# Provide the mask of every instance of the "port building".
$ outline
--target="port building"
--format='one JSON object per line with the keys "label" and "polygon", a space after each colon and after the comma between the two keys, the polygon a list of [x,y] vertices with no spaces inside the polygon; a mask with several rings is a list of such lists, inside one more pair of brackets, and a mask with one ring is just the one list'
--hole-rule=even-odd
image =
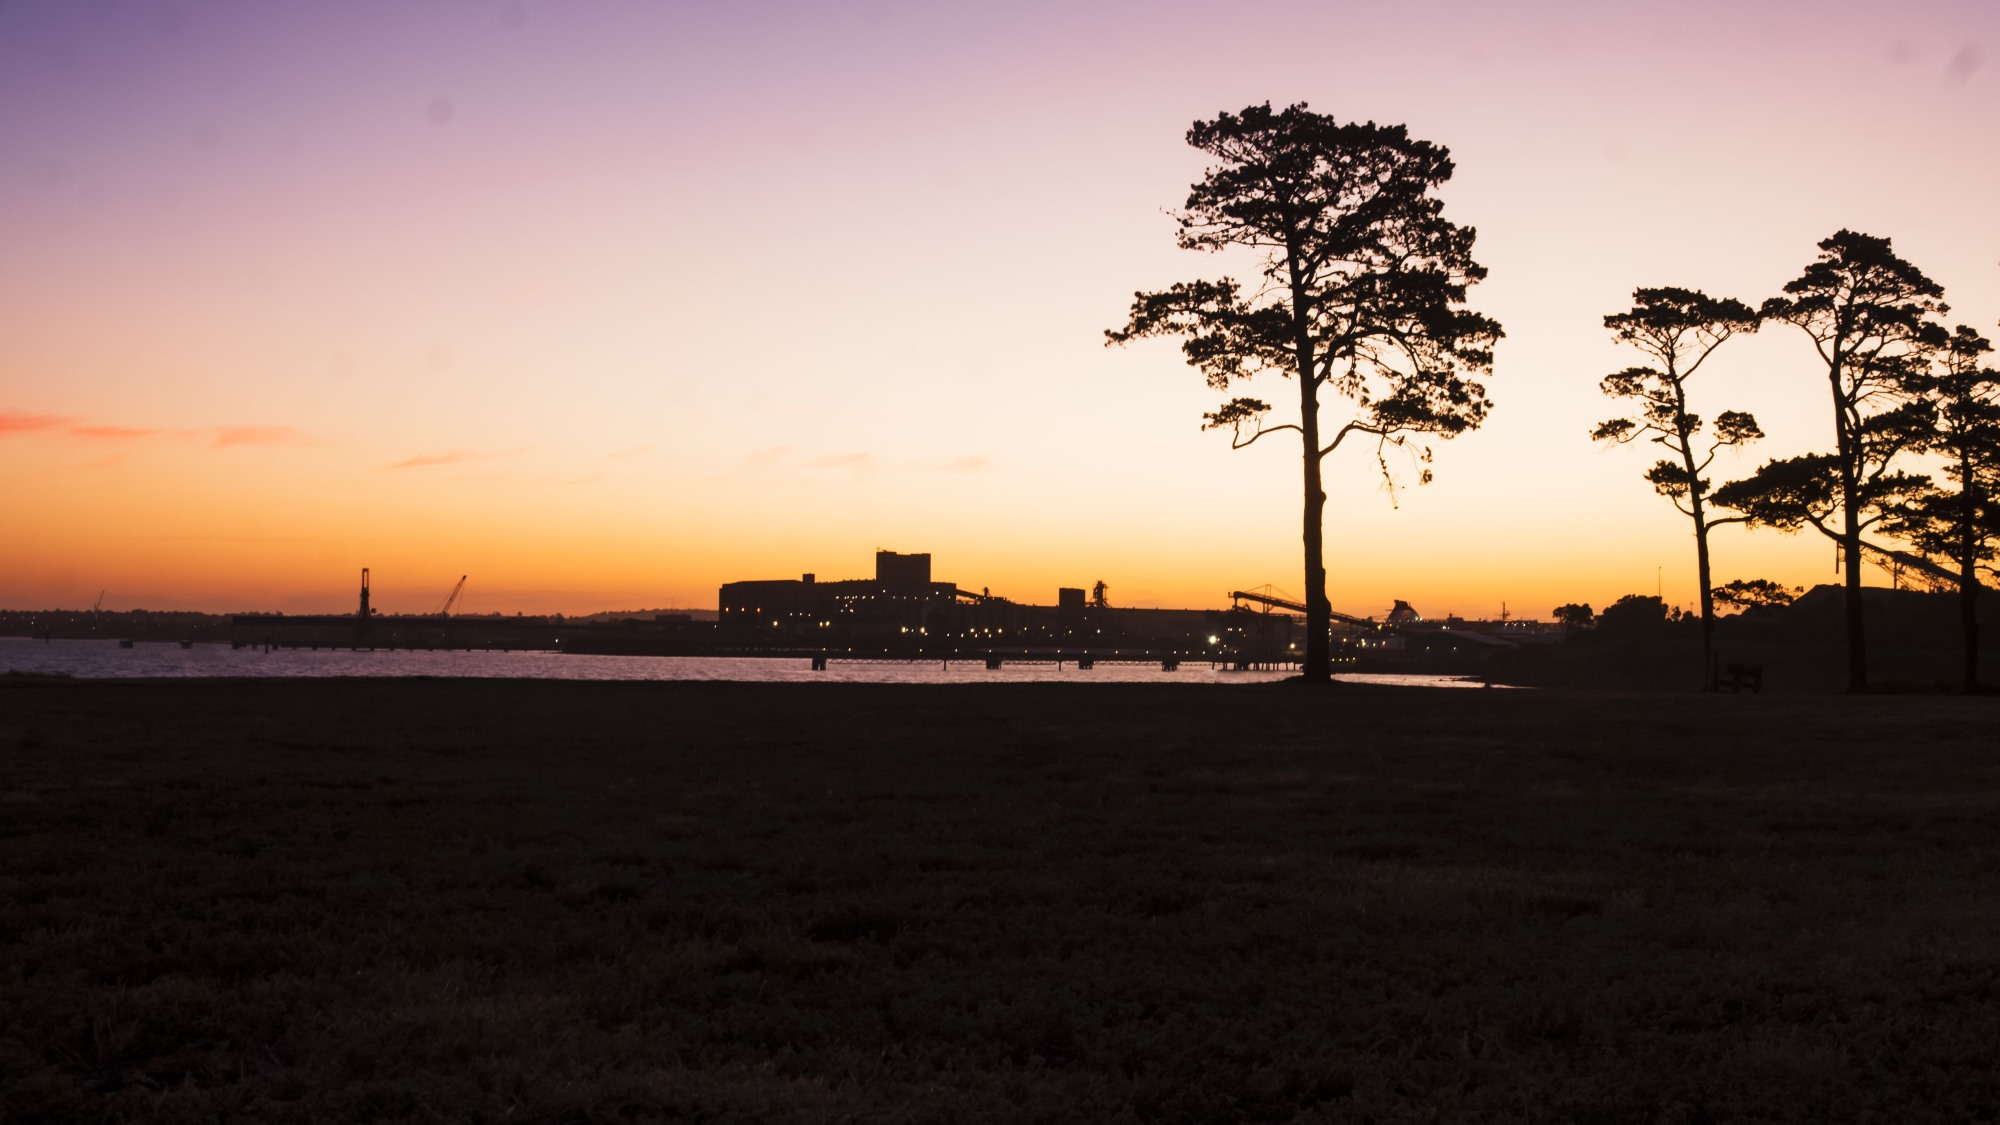
{"label": "port building", "polygon": [[1058,589],[1055,605],[1030,605],[935,579],[929,553],[876,552],[874,578],[824,581],[809,572],[796,579],[741,581],[723,584],[718,597],[717,642],[723,648],[744,651],[796,648],[917,654],[948,649],[1013,649],[1087,646],[1096,650],[1139,649],[1199,656],[1216,652],[1255,652],[1263,659],[1281,660],[1301,646],[1292,617],[1239,610],[1148,609],[1111,607],[1102,583],[1090,592],[1080,587]]}

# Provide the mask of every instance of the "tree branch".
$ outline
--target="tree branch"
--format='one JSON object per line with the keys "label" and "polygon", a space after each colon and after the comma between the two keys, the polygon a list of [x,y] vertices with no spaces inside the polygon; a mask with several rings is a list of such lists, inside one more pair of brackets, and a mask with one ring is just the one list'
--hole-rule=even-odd
{"label": "tree branch", "polygon": [[1390,435],[1385,428],[1369,426],[1358,421],[1346,423],[1338,432],[1332,442],[1318,452],[1318,456],[1322,459],[1334,451],[1350,432],[1363,432],[1385,439]]}
{"label": "tree branch", "polygon": [[1266,428],[1261,427],[1246,439],[1242,438],[1239,431],[1232,434],[1232,449],[1239,449],[1247,447],[1263,436],[1268,434],[1287,430],[1303,432],[1299,425],[1287,423]]}

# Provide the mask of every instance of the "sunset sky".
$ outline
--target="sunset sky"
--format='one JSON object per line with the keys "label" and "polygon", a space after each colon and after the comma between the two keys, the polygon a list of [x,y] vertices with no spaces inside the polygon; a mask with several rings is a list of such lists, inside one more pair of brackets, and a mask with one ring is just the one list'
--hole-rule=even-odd
{"label": "sunset sky", "polygon": [[[1954,320],[2000,335],[2000,7],[1989,0],[1368,5],[1317,2],[872,3],[388,0],[321,3],[0,1],[0,608],[140,608],[345,610],[364,565],[386,612],[434,609],[462,573],[470,612],[714,606],[719,583],[746,578],[869,576],[876,548],[932,552],[936,577],[1035,603],[1102,578],[1114,604],[1205,607],[1264,582],[1300,593],[1297,445],[1273,440],[1241,452],[1198,424],[1215,399],[1170,341],[1105,349],[1135,290],[1246,268],[1175,248],[1170,217],[1204,162],[1182,139],[1190,121],[1264,101],[1407,126],[1457,158],[1446,214],[1479,230],[1476,307],[1504,324],[1486,428],[1437,448],[1435,484],[1385,493],[1366,448],[1330,460],[1329,565],[1336,609],[1378,615],[1402,597],[1428,614],[1544,616],[1555,604],[1661,590],[1676,605],[1695,600],[1689,525],[1641,477],[1654,451],[1594,447],[1589,429],[1616,412],[1597,380],[1638,360],[1600,327],[1637,286],[1680,285],[1757,303],[1797,275],[1836,228],[1879,234],[1946,288]],[[1805,335],[1782,324],[1726,346],[1698,378],[1698,410],[1750,409],[1769,435],[1719,474],[1830,445],[1828,394]],[[1715,538],[1717,580],[1832,581],[1833,548],[1819,538],[1730,529]]]}

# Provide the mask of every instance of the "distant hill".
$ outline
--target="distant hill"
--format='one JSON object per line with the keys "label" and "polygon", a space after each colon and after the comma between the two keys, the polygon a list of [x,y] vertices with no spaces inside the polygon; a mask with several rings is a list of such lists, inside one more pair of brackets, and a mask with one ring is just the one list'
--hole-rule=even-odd
{"label": "distant hill", "polygon": [[75,639],[122,639],[227,641],[230,618],[226,615],[193,612],[133,610],[121,611],[59,610],[0,610],[0,636]]}
{"label": "distant hill", "polygon": [[[1699,686],[1701,669],[1699,621],[1693,617],[1637,633],[1584,632],[1560,644],[1503,652],[1481,669],[1496,681],[1535,686],[1651,690],[1693,690]],[[1717,649],[1721,661],[1764,666],[1767,692],[1840,692],[1846,681],[1844,592],[1840,586],[1821,584],[1786,606],[1724,617],[1717,622]],[[1864,587],[1863,604],[1871,686],[1878,690],[1953,691],[1960,682],[1961,639],[1956,594]],[[1988,591],[1980,597],[1982,680],[2000,685],[2000,592]]]}
{"label": "distant hill", "polygon": [[[73,639],[193,640],[211,642],[231,641],[231,615],[173,611],[8,610],[0,609],[0,636]],[[668,609],[664,608],[604,612],[565,619],[583,623],[615,623],[630,620],[651,623],[661,616],[684,615],[691,621],[713,623],[717,617],[716,609]],[[469,619],[512,618],[512,614],[493,613],[461,615]],[[400,620],[403,615],[385,615],[383,621]]]}
{"label": "distant hill", "polygon": [[587,615],[571,616],[565,619],[571,621],[594,622],[613,622],[631,619],[650,621],[662,615],[686,615],[690,620],[712,622],[718,619],[717,609],[686,609],[658,608],[603,612]]}

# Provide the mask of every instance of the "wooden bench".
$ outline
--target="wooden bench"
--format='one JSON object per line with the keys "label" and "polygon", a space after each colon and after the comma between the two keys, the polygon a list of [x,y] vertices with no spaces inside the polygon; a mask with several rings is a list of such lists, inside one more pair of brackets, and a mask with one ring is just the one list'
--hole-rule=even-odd
{"label": "wooden bench", "polygon": [[1715,686],[1718,691],[1723,690],[1738,693],[1746,689],[1760,695],[1764,670],[1762,665],[1758,665],[1732,662],[1725,665],[1721,676],[1717,678]]}

